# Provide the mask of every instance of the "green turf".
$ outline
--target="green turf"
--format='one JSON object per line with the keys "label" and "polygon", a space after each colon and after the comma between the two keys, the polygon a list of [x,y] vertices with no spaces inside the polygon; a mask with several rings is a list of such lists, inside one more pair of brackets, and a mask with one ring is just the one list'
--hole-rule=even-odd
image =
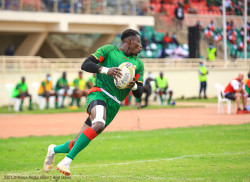
{"label": "green turf", "polygon": [[186,102],[191,103],[189,102],[196,103],[217,103],[218,101],[217,97],[210,98],[204,99],[205,98],[200,99],[196,97],[192,97],[190,98],[180,98],[176,99],[177,103],[180,102]]}
{"label": "green turf", "polygon": [[[112,132],[104,133],[98,137],[83,151],[76,157],[71,166],[71,177],[71,181],[89,181],[97,182],[102,181],[121,181],[125,182],[130,181],[223,181],[250,181],[250,124],[244,124],[233,126],[210,126],[170,129],[165,129],[149,131],[129,132]],[[68,136],[56,136],[34,137],[19,138],[1,139],[0,152],[1,150],[0,161],[0,181],[4,181],[5,177],[10,178],[48,178],[38,181],[49,181],[53,180],[66,181],[70,180],[64,179],[62,175],[54,169],[48,175],[42,172],[43,161],[47,151],[47,146],[52,143],[56,144],[60,144],[74,137],[74,135]],[[57,153],[55,160],[55,165],[66,155]],[[25,181],[35,181],[32,179],[28,179]]]}

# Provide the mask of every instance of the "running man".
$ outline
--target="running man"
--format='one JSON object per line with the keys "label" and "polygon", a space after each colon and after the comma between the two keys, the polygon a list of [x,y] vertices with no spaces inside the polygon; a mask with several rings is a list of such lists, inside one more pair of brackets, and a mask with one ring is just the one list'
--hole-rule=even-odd
{"label": "running man", "polygon": [[[142,61],[136,56],[142,50],[140,34],[136,30],[128,29],[122,33],[121,38],[122,42],[120,48],[112,45],[106,45],[100,48],[83,62],[81,69],[91,73],[96,73],[96,78],[94,87],[89,90],[87,101],[87,111],[89,115],[82,127],[78,135],[72,140],[60,145],[51,144],[48,148],[48,152],[44,164],[44,172],[50,172],[53,166],[55,153],[67,153],[66,157],[57,165],[56,169],[67,176],[70,175],[70,165],[77,154],[81,151],[98,135],[111,123],[119,110],[120,104],[132,89],[133,95],[138,98],[141,97],[143,90],[143,80],[144,66]],[[130,82],[126,89],[118,89],[114,84],[114,80],[121,76],[121,70],[117,67],[124,62],[129,62],[133,64],[135,68],[135,80]]]}

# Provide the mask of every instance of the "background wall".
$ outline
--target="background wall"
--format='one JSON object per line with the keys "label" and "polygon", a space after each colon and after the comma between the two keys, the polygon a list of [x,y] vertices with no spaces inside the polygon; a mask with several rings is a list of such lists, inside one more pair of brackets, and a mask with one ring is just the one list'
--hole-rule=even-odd
{"label": "background wall", "polygon": [[[170,69],[172,70],[167,69],[163,71],[164,75],[168,78],[169,82],[169,86],[174,92],[174,98],[179,98],[183,96],[186,98],[191,97],[198,96],[199,91],[199,87],[198,68],[196,69]],[[248,70],[250,69],[246,67],[245,69],[229,68],[225,69],[221,68],[220,69],[216,68],[208,68],[209,71],[207,93],[208,97],[215,97],[216,95],[215,83],[220,83],[225,87],[228,83],[231,80],[237,76],[239,72],[244,72],[246,77]],[[7,105],[9,101],[9,98],[7,90],[5,86],[6,83],[11,83],[16,84],[20,81],[22,74],[18,73],[13,72],[6,74],[5,82],[0,80],[0,88],[1,92],[0,97],[0,106]],[[30,93],[33,95],[34,99],[37,92],[32,86],[32,83],[36,82],[40,83],[45,77],[47,73],[45,72],[35,73],[37,72],[27,72],[23,74],[26,78],[26,80]],[[73,79],[77,76],[77,71],[69,71],[65,70],[67,73],[67,78],[70,83]],[[62,72],[54,72],[49,74],[53,75],[52,76],[53,82],[54,84],[60,76],[61,76]],[[144,78],[147,79],[150,68],[145,68],[145,74]],[[84,71],[84,78],[87,79],[91,74]],[[159,75],[159,71],[152,71],[153,76],[155,77]],[[153,100],[153,97],[149,98]]]}

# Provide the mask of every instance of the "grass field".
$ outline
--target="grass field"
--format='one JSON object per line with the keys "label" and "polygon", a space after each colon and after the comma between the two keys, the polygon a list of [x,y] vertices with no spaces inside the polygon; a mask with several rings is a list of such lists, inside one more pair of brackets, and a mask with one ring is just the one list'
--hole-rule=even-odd
{"label": "grass field", "polygon": [[[73,138],[75,135],[65,136],[52,136],[0,139],[0,153],[1,151],[0,160],[0,181],[12,181],[4,178],[19,178],[19,181],[33,181],[37,178],[43,178],[38,181],[96,181],[94,182],[104,181],[175,181],[250,181],[250,142],[249,138],[250,128],[250,124],[243,125],[229,126],[210,126],[170,129],[165,129],[149,131],[129,132],[114,132],[104,133],[98,137],[83,151],[76,157],[71,166],[71,179],[66,179],[58,172],[54,169],[48,175],[42,172],[43,161],[46,154],[48,145],[52,143],[60,144]],[[64,156],[64,154],[57,154],[55,160],[56,165]]]}

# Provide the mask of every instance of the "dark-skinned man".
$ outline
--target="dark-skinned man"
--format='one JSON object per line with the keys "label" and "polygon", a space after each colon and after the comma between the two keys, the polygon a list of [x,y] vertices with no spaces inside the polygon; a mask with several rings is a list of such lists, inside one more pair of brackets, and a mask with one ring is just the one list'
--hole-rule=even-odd
{"label": "dark-skinned man", "polygon": [[[67,156],[55,167],[61,172],[67,176],[70,175],[70,164],[77,154],[82,150],[98,135],[111,123],[119,110],[120,104],[129,93],[132,90],[134,97],[140,98],[143,91],[143,80],[144,66],[142,61],[136,56],[142,50],[140,34],[136,30],[128,29],[122,33],[121,38],[122,43],[119,48],[112,45],[106,45],[97,49],[97,51],[85,60],[82,65],[82,70],[92,73],[96,73],[96,78],[94,87],[89,90],[87,101],[87,111],[89,116],[83,125],[78,135],[72,140],[60,145],[55,145],[51,144],[48,148],[48,152],[44,164],[44,171],[49,172],[52,168],[55,154],[60,153],[67,153]],[[114,80],[121,76],[121,70],[117,67],[124,62],[129,62],[133,64],[135,68],[135,79],[129,83],[126,89],[118,89],[114,84]]]}
{"label": "dark-skinned man", "polygon": [[22,111],[23,109],[23,105],[24,99],[25,97],[29,97],[29,110],[32,110],[32,96],[29,94],[27,85],[25,81],[26,81],[25,77],[22,77],[21,80],[14,89],[12,93],[12,98],[20,98],[21,100],[20,106],[19,110]]}

